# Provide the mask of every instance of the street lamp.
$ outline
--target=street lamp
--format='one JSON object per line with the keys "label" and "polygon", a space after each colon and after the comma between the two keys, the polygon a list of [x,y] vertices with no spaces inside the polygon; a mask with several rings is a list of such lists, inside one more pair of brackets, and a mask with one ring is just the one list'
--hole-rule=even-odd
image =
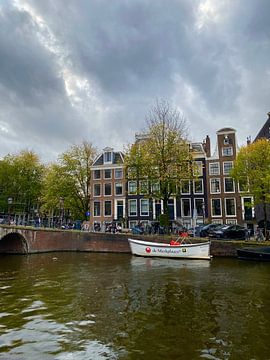
{"label": "street lamp", "polygon": [[10,225],[10,209],[13,202],[13,198],[11,197],[10,196],[7,200],[8,204],[8,225]]}
{"label": "street lamp", "polygon": [[64,198],[62,197],[59,198],[60,208],[60,228],[62,228],[63,218],[63,212]]}

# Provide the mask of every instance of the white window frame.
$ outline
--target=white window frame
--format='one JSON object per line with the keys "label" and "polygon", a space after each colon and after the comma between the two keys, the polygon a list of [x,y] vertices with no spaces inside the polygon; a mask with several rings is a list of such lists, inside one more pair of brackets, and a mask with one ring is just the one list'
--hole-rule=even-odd
{"label": "white window frame", "polygon": [[[233,156],[233,147],[229,146],[231,147],[223,147],[222,150],[222,156],[224,157],[228,157]],[[228,153],[229,149],[230,150],[231,150],[229,155]]]}
{"label": "white window frame", "polygon": [[[128,213],[129,217],[136,216],[137,216],[138,210],[138,208],[137,199],[129,199],[128,202]],[[130,212],[130,204],[131,202],[135,202],[136,206],[136,213],[132,214]]]}
{"label": "white window frame", "polygon": [[[149,199],[140,199],[140,216],[149,216]],[[148,207],[147,215],[145,212],[143,215],[142,210],[142,202],[147,202],[147,209]]]}
{"label": "white window frame", "polygon": [[202,176],[203,174],[203,162],[201,161],[195,161],[194,164],[195,169],[193,171],[193,175],[196,176]]}
{"label": "white window frame", "polygon": [[[112,183],[108,183],[104,183],[104,197],[107,197],[112,196],[112,191],[113,193],[112,189],[113,191],[112,187]],[[107,184],[108,186],[110,184],[111,188],[111,194],[109,195],[107,195],[105,189]]]}
{"label": "white window frame", "polygon": [[131,229],[137,225],[138,225],[138,221],[136,220],[130,220],[129,223],[129,229]]}
{"label": "white window frame", "polygon": [[159,192],[160,192],[160,184],[157,180],[156,182],[151,183],[151,189],[152,193]]}
{"label": "white window frame", "polygon": [[[234,178],[229,177],[226,177],[223,179],[224,183],[224,193],[235,193],[235,183],[233,179]],[[231,179],[233,182],[233,191],[226,191],[226,179]]]}
{"label": "white window frame", "polygon": [[[182,217],[189,218],[191,218],[191,199],[189,198],[182,198],[181,201],[181,213]],[[184,207],[183,205],[184,201],[189,201],[189,215],[184,215]]]}
{"label": "white window frame", "polygon": [[[112,215],[112,201],[110,200],[105,200],[104,203],[104,217],[111,217]],[[110,211],[111,209],[110,214],[106,214],[105,211],[106,206],[106,202],[109,203],[110,203]]]}
{"label": "white window frame", "polygon": [[[222,201],[221,198],[212,198],[210,203],[211,207],[211,215],[213,219],[215,217],[218,218],[222,217]],[[217,215],[213,214],[213,201],[216,201],[214,200],[219,200],[220,204],[220,206],[221,214],[219,215]]]}
{"label": "white window frame", "polygon": [[[131,195],[136,195],[138,190],[137,185],[137,181],[131,180],[132,181],[128,181],[128,194]],[[135,192],[130,192],[130,183],[135,183]]]}
{"label": "white window frame", "polygon": [[[100,180],[101,178],[101,170],[99,169],[94,169],[93,172],[93,179],[96,180]],[[96,177],[95,174],[96,171],[99,171],[99,177]]]}
{"label": "white window frame", "polygon": [[[218,162],[212,162],[210,163],[209,164],[209,175],[212,176],[220,175],[220,163]],[[217,166],[217,171],[213,171],[213,167],[216,166]]]}
{"label": "white window frame", "polygon": [[[105,151],[104,154],[104,164],[112,164],[112,160],[113,156],[112,151]],[[110,154],[110,160],[108,160],[106,159],[108,154]]]}
{"label": "white window frame", "polygon": [[[148,194],[148,189],[149,183],[148,185],[148,180],[140,180],[139,183],[139,188],[140,194],[144,195],[147,194]],[[142,186],[143,188],[142,184],[145,183],[146,187],[146,192],[142,192]]]}
{"label": "white window frame", "polygon": [[[115,185],[115,196],[122,196],[123,194],[123,183],[121,182],[117,182],[113,185]],[[121,185],[122,190],[121,193],[122,194],[117,194],[117,193],[116,189],[117,185]]]}
{"label": "white window frame", "polygon": [[[204,194],[204,183],[202,178],[200,178],[193,181],[193,188],[194,194],[200,194],[200,195]],[[195,183],[197,182],[201,182],[202,192],[196,192],[196,188]]]}
{"label": "white window frame", "polygon": [[[237,215],[236,203],[236,199],[234,198],[225,198],[224,201],[225,207],[225,211],[226,217],[236,217]],[[232,215],[228,215],[227,210],[227,200],[233,200],[234,202],[234,207],[235,213]]]}
{"label": "white window frame", "polygon": [[[233,166],[233,161],[224,161],[223,164],[223,174],[226,175],[230,175],[230,172],[232,170]],[[225,164],[230,164],[231,166],[230,171],[229,171],[225,171]]]}
{"label": "white window frame", "polygon": [[[197,213],[197,217],[201,218],[205,217],[205,203],[204,198],[200,197],[202,198],[194,198],[194,209],[196,209]],[[197,200],[200,200],[202,202],[202,206],[203,214],[201,215],[198,214],[196,203]]]}
{"label": "white window frame", "polygon": [[[123,169],[121,168],[118,168],[114,169],[114,178],[117,179],[122,179],[123,177]],[[117,176],[117,171],[121,171],[121,176]]]}
{"label": "white window frame", "polygon": [[[93,197],[101,197],[102,193],[102,184],[100,183],[94,183],[93,186]],[[95,192],[95,188],[98,184],[99,185],[100,191],[100,195],[96,195]]]}
{"label": "white window frame", "polygon": [[[221,192],[221,185],[220,178],[210,178],[210,194],[220,194]],[[212,182],[214,182],[214,181],[219,183],[219,191],[212,191]]]}
{"label": "white window frame", "polygon": [[[94,213],[93,217],[100,217],[101,215],[102,210],[101,209],[101,201],[94,201],[93,204],[93,215]],[[99,203],[99,215],[95,215],[95,203]]]}
{"label": "white window frame", "polygon": [[226,224],[231,225],[237,225],[237,219],[226,219]]}
{"label": "white window frame", "polygon": [[[107,180],[112,179],[112,169],[104,169],[104,179]],[[106,171],[110,171],[110,177],[106,177],[106,175],[105,177]]]}
{"label": "white window frame", "polygon": [[[190,195],[191,190],[190,181],[191,180],[181,180],[181,194],[188,195]],[[183,191],[182,183],[184,182],[188,182],[188,190],[189,188],[188,192],[183,192],[182,189]]]}

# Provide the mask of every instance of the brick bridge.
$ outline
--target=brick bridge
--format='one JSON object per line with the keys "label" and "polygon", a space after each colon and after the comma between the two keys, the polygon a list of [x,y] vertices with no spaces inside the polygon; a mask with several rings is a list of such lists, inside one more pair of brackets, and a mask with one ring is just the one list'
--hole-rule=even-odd
{"label": "brick bridge", "polygon": [[127,240],[128,236],[124,234],[113,234],[97,233],[78,231],[32,228],[15,227],[4,225],[0,226],[0,253],[19,254],[26,254],[56,251],[80,251],[130,253],[129,245]]}
{"label": "brick bridge", "polygon": [[[127,239],[131,235],[123,234],[98,233],[79,231],[63,230],[36,228],[31,228],[15,227],[4,225],[0,225],[0,254],[27,254],[47,252],[66,251],[101,252],[131,253]],[[214,256],[224,256],[235,257],[237,254],[236,249],[247,245],[247,243],[234,241],[223,241],[217,240],[211,242],[211,254]],[[158,239],[154,235],[145,237],[146,240],[151,241],[168,242],[168,240]],[[143,236],[136,236],[136,238],[144,238]]]}

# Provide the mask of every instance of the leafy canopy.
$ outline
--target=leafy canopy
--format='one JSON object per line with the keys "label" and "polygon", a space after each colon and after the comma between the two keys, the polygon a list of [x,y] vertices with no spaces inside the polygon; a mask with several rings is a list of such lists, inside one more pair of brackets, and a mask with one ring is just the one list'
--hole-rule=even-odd
{"label": "leafy canopy", "polygon": [[181,185],[181,180],[188,179],[192,176],[192,158],[189,143],[186,137],[186,124],[185,120],[178,110],[173,108],[165,101],[157,101],[156,105],[150,110],[147,120],[147,128],[142,136],[137,138],[135,144],[130,145],[125,156],[125,163],[127,171],[127,178],[137,180],[147,180],[149,185],[148,190],[148,194],[154,198],[162,199],[164,202],[164,214],[168,213],[167,203],[171,195],[177,191]]}
{"label": "leafy canopy", "polygon": [[251,144],[243,147],[242,146],[236,158],[232,172],[232,176],[238,181],[242,190],[249,192],[253,195],[255,204],[266,203],[270,203],[270,142],[265,139],[261,139]]}

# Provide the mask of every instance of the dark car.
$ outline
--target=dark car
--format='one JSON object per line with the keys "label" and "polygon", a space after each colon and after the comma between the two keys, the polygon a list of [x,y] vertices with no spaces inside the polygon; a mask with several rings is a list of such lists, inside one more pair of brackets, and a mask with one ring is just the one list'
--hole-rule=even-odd
{"label": "dark car", "polygon": [[200,229],[200,237],[205,237],[209,236],[210,232],[211,232],[216,228],[220,226],[219,224],[208,224],[204,226]]}
{"label": "dark car", "polygon": [[223,226],[218,228],[212,231],[209,235],[210,237],[220,239],[245,239],[245,237],[246,231],[244,227],[239,225],[225,225]]}

